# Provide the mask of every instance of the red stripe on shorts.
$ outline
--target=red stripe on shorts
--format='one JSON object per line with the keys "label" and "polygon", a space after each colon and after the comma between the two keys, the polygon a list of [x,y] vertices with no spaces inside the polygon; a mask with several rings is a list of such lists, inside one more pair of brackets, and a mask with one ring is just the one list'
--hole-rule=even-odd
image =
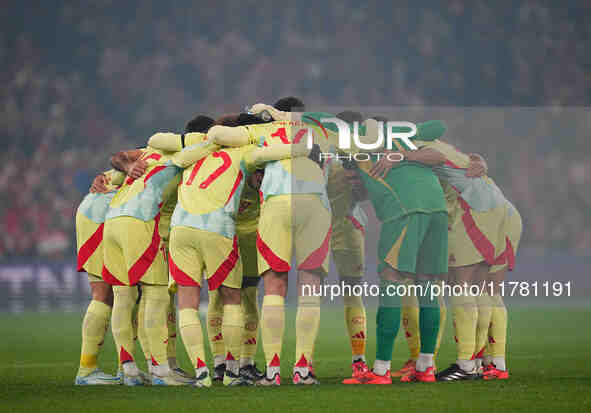
{"label": "red stripe on shorts", "polygon": [[506,239],[506,257],[508,265],[508,269],[511,271],[514,269],[515,265],[515,253],[511,242],[509,238],[507,236]]}
{"label": "red stripe on shorts", "polygon": [[159,251],[160,242],[159,227],[160,214],[157,214],[154,219],[155,223],[152,240],[146,251],[142,255],[132,266],[128,271],[129,281],[129,285],[136,285],[145,274],[154,261]]}
{"label": "red stripe on shorts", "polygon": [[77,271],[80,272],[84,270],[84,265],[90,257],[96,250],[102,241],[103,237],[104,223],[102,223],[93,234],[81,247],[78,253],[77,262]]}
{"label": "red stripe on shorts", "polygon": [[513,248],[511,242],[507,236],[506,238],[506,247],[504,251],[495,259],[493,265],[501,265],[506,263],[508,264],[508,268],[511,272],[514,268],[515,262],[515,257]]}
{"label": "red stripe on shorts", "polygon": [[464,211],[462,218],[467,234],[488,265],[494,265],[495,259],[494,255],[495,251],[494,245],[488,240],[478,227],[471,213],[471,209],[469,205],[465,200],[458,196],[459,203]]}
{"label": "red stripe on shorts", "polygon": [[273,271],[278,272],[288,272],[291,268],[288,262],[283,260],[274,253],[271,249],[262,239],[257,230],[257,236],[256,245],[258,250]]}
{"label": "red stripe on shorts", "polygon": [[111,285],[126,285],[120,281],[114,276],[108,270],[105,265],[103,265],[102,272],[102,277],[105,282]]}
{"label": "red stripe on shorts", "polygon": [[171,254],[169,254],[169,269],[171,274],[173,278],[177,283],[178,285],[185,286],[195,286],[199,287],[201,285],[193,279],[179,268],[173,260]]}
{"label": "red stripe on shorts", "polygon": [[329,250],[332,227],[330,227],[321,246],[310,254],[301,265],[297,266],[299,270],[311,270],[316,269],[321,267],[327,255]]}
{"label": "red stripe on shorts", "polygon": [[234,236],[233,241],[233,246],[232,250],[229,255],[213,274],[208,279],[208,288],[210,291],[215,290],[220,287],[225,280],[228,276],[230,272],[234,269],[239,258],[238,245],[237,236]]}

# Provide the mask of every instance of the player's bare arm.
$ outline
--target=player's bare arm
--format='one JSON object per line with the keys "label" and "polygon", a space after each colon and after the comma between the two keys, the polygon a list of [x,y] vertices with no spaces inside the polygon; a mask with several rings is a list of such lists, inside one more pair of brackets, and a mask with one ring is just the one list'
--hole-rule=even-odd
{"label": "player's bare arm", "polygon": [[90,188],[90,192],[93,193],[104,193],[108,192],[108,188],[107,187],[108,181],[107,177],[103,172],[95,177]]}
{"label": "player's bare arm", "polygon": [[115,169],[126,173],[130,178],[137,179],[143,175],[147,167],[147,162],[141,159],[142,151],[141,149],[134,149],[136,150],[120,151],[111,157],[111,164]]}

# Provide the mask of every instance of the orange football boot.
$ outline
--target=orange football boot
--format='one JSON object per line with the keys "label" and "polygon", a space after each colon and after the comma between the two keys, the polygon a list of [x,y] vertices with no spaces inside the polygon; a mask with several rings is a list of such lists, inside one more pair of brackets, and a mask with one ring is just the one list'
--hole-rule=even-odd
{"label": "orange football boot", "polygon": [[343,380],[342,384],[392,384],[391,376],[389,369],[385,375],[377,375],[372,371],[368,371],[361,376]]}
{"label": "orange football boot", "polygon": [[505,380],[509,378],[509,374],[507,370],[500,370],[495,367],[492,363],[484,367],[484,370],[482,374],[484,380]]}
{"label": "orange football boot", "polygon": [[435,375],[435,371],[434,367],[428,367],[425,372],[418,371],[413,367],[411,372],[407,375],[402,377],[400,380],[402,382],[435,382],[436,380]]}
{"label": "orange football boot", "polygon": [[407,375],[415,368],[416,364],[416,360],[410,359],[403,365],[403,367],[402,368],[395,372],[390,376],[395,377],[403,377]]}

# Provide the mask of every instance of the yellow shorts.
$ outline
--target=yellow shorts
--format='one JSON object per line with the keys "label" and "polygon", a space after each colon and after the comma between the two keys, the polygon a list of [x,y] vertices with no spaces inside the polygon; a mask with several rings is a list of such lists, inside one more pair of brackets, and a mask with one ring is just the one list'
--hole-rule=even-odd
{"label": "yellow shorts", "polygon": [[522,230],[521,218],[517,210],[509,203],[494,209],[484,212],[479,212],[471,209],[465,201],[460,198],[457,206],[451,214],[448,228],[449,252],[449,267],[459,267],[484,262],[491,267],[490,272],[496,272],[506,268],[512,270],[514,266],[515,256],[520,239]]}
{"label": "yellow shorts", "polygon": [[125,216],[109,219],[105,222],[103,246],[104,250],[104,265],[102,275],[105,281],[113,285],[135,285],[139,282],[156,285],[168,285],[168,271],[164,249],[161,244],[161,240],[158,230],[159,216],[154,220],[146,222],[133,217]]}
{"label": "yellow shorts", "polygon": [[170,248],[169,261],[170,273],[178,285],[185,286],[200,286],[203,274],[205,271],[209,290],[215,290],[222,285],[231,288],[241,288],[242,282],[242,265],[239,254],[237,237],[230,239],[213,232],[182,226],[176,226],[171,229],[169,248]]}
{"label": "yellow shorts", "polygon": [[502,255],[496,258],[495,262],[491,267],[490,272],[493,273],[505,269],[512,271],[515,265],[515,257],[519,244],[522,232],[522,220],[520,215],[516,208],[512,206],[508,209],[503,221],[503,227],[504,229],[500,237],[505,240],[505,249]]}
{"label": "yellow shorts", "polygon": [[332,223],[331,246],[333,257],[339,276],[344,277],[361,277],[364,275],[365,257],[365,230],[362,224],[354,217],[350,216],[333,217]]}
{"label": "yellow shorts", "polygon": [[102,277],[103,260],[103,234],[104,224],[98,224],[88,218],[83,214],[77,213],[76,218],[77,257],[77,272],[85,272],[98,277]]}
{"label": "yellow shorts", "polygon": [[259,275],[270,269],[276,272],[286,272],[290,270],[290,260],[294,254],[298,270],[322,270],[326,275],[329,270],[329,252],[331,232],[331,213],[325,208],[318,195],[279,195],[268,198],[261,207],[257,242]]}
{"label": "yellow shorts", "polygon": [[257,249],[256,245],[257,235],[256,231],[247,233],[237,232],[238,241],[240,256],[242,263],[242,271],[243,277],[259,277],[257,262]]}

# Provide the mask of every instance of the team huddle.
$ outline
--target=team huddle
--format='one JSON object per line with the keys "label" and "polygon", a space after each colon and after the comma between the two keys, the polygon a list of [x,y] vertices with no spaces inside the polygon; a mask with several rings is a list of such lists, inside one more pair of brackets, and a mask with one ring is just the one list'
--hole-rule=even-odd
{"label": "team huddle", "polygon": [[[520,215],[487,174],[487,164],[480,155],[463,153],[442,139],[446,129],[440,120],[418,124],[410,141],[394,139],[392,150],[384,148],[379,152],[399,155],[380,157],[361,144],[340,149],[336,125],[326,119],[337,118],[348,123],[359,122],[359,142],[376,142],[378,136],[389,136],[386,119],[376,116],[364,119],[360,113],[347,111],[337,114],[305,111],[303,101],[289,96],[272,105],[256,104],[246,112],[213,118],[201,114],[187,123],[184,133],[155,133],[141,149],[122,151],[111,157],[112,169],[97,176],[76,214],[78,271],[87,273],[93,295],[83,322],[80,366],[74,384],[176,385],[210,387],[216,379],[227,385],[279,386],[288,277],[293,264],[297,278],[296,349],[291,382],[302,385],[319,384],[314,367],[314,349],[319,330],[322,297],[304,291],[318,291],[328,273],[331,253],[341,282],[354,287],[362,282],[365,270],[365,228],[368,220],[360,202],[369,200],[381,225],[378,245],[379,303],[376,322],[376,357],[372,370],[366,365],[367,313],[361,296],[350,294],[343,297],[345,322],[352,353],[352,376],[342,381],[346,384],[390,384],[395,376],[405,383],[509,378],[505,357],[507,311],[496,286],[513,267],[522,227]],[[443,371],[436,371],[435,360],[447,312],[443,297],[434,297],[429,290],[442,279],[454,285],[488,285],[477,296],[466,292],[449,297],[454,324],[458,360]],[[103,373],[96,362],[110,322],[120,365],[116,376]],[[394,342],[402,323],[411,357],[398,371],[390,372]],[[202,324],[198,314],[203,279],[208,285],[207,334],[214,365],[206,363]],[[184,372],[176,361],[177,314],[180,334],[194,371]],[[260,331],[266,366],[263,373],[254,364]],[[149,370],[139,370],[134,357],[138,339]],[[421,294],[392,295],[400,285],[419,286]],[[259,313],[258,284],[262,279],[264,295]]]}

